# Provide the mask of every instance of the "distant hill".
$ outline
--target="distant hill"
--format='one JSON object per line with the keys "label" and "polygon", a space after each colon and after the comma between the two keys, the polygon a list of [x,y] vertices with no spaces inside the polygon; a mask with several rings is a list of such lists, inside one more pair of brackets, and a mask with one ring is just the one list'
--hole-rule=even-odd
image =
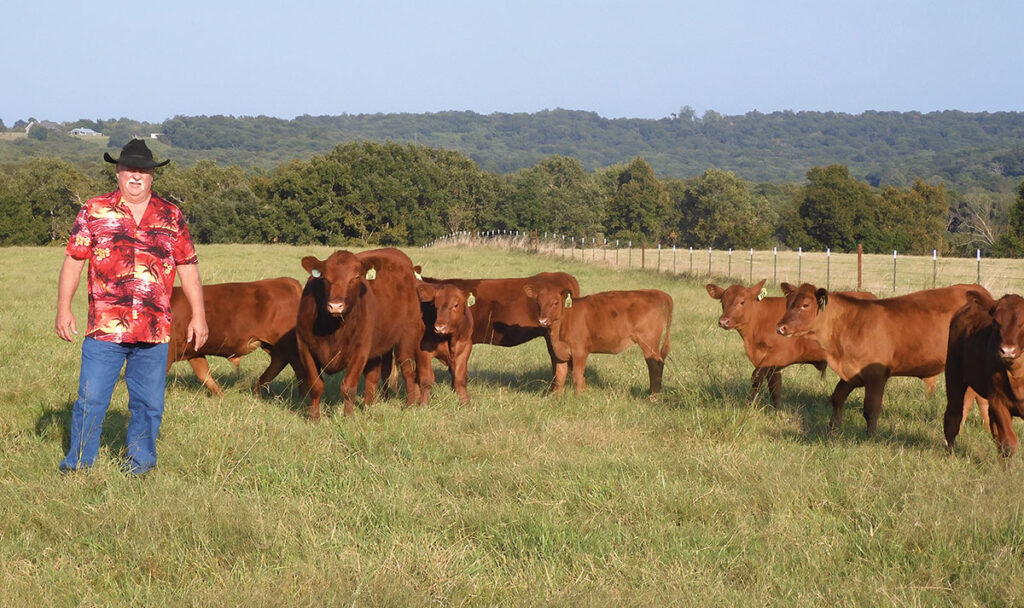
{"label": "distant hill", "polygon": [[[573,156],[590,171],[643,156],[661,178],[697,176],[710,167],[731,171],[750,181],[768,183],[803,181],[809,168],[837,163],[848,166],[853,175],[872,184],[906,186],[916,178],[945,183],[963,193],[975,189],[1011,193],[1024,177],[1024,113],[906,112],[866,112],[856,115],[828,112],[751,112],[741,116],[723,116],[709,111],[701,119],[686,111],[665,119],[608,119],[591,112],[558,109],[528,114],[449,112],[422,114],[371,114],[328,116],[302,116],[289,120],[267,117],[179,116],[159,124],[119,120],[66,122],[67,129],[82,125],[110,135],[110,146],[117,148],[133,134],[160,133],[158,152],[186,165],[205,158],[222,164],[269,169],[281,163],[325,153],[338,144],[360,140],[407,142],[460,151],[489,172],[508,173],[536,165],[542,158],[554,155]],[[0,138],[0,165],[35,156],[55,156],[77,163],[96,163],[97,142],[53,135],[43,140]]]}

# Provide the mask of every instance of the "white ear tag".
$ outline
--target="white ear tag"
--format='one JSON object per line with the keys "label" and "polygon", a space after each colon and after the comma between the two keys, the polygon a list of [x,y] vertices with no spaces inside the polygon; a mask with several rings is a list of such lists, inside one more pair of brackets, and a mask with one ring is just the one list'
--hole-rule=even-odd
{"label": "white ear tag", "polygon": [[567,295],[564,302],[564,307],[567,308],[571,308],[573,303],[572,299],[571,294],[567,294]]}
{"label": "white ear tag", "polygon": [[415,272],[414,270],[414,275],[417,280],[422,280],[422,276],[419,272]]}
{"label": "white ear tag", "polygon": [[475,304],[476,300],[475,296],[471,293],[468,297],[466,302],[467,306],[467,307],[471,307]]}
{"label": "white ear tag", "polygon": [[766,289],[767,288],[762,288],[757,297],[757,300],[760,301],[769,295]]}
{"label": "white ear tag", "polygon": [[366,280],[375,280],[376,276],[376,272],[375,268],[370,268],[367,272],[365,276]]}
{"label": "white ear tag", "polygon": [[311,276],[315,278],[319,278],[323,275],[322,274],[319,269],[313,268],[310,272]]}

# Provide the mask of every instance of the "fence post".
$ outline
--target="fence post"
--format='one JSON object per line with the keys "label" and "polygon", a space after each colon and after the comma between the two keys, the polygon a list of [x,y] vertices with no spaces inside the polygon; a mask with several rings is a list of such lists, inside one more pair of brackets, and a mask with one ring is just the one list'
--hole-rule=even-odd
{"label": "fence post", "polygon": [[980,249],[977,249],[977,254],[976,252],[977,260],[977,283],[980,284],[980,274],[981,258]]}
{"label": "fence post", "polygon": [[710,246],[708,250],[709,255],[708,272],[708,276],[710,277],[712,273],[712,249]]}
{"label": "fence post", "polygon": [[673,275],[677,274],[676,257],[676,246],[674,243],[673,248]]}
{"label": "fence post", "polygon": [[615,246],[615,263],[617,267],[619,264],[619,241],[620,240],[616,239]]}
{"label": "fence post", "polygon": [[773,286],[777,285],[777,247],[773,247],[773,256],[774,260],[773,273]]}
{"label": "fence post", "polygon": [[827,248],[827,260],[826,283],[826,289],[829,290],[830,288],[830,248]]}
{"label": "fence post", "polygon": [[689,248],[689,274],[693,275],[693,248],[691,245]]}
{"label": "fence post", "polygon": [[937,270],[937,249],[933,249],[933,290],[936,286]]}
{"label": "fence post", "polygon": [[798,278],[797,285],[802,284],[802,247],[798,247]]}
{"label": "fence post", "polygon": [[753,254],[753,250],[754,249],[750,248],[749,255],[750,255],[749,260],[749,273],[748,282],[752,284],[752,276]]}
{"label": "fence post", "polygon": [[661,271],[661,243],[659,242],[658,244],[657,263],[656,271],[660,273]]}
{"label": "fence post", "polygon": [[893,255],[893,291],[895,295],[896,289],[896,272],[897,252],[898,251],[894,250]]}
{"label": "fence post", "polygon": [[631,268],[631,263],[632,243],[630,239],[628,242],[627,263],[627,268]]}
{"label": "fence post", "polygon": [[731,246],[728,250],[727,278],[728,277],[732,278],[731,277],[732,254],[732,250]]}
{"label": "fence post", "polygon": [[641,242],[641,267],[642,271],[646,267],[645,262],[645,258],[646,246],[645,242]]}
{"label": "fence post", "polygon": [[862,244],[858,242],[857,251],[858,254],[857,259],[858,260],[857,267],[857,287],[858,291],[862,290],[862,263],[863,251]]}

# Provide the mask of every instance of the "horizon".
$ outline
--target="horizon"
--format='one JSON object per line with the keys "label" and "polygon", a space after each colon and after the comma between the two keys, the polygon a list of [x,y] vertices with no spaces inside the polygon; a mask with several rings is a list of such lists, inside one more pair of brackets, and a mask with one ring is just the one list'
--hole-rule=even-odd
{"label": "horizon", "polygon": [[30,118],[66,122],[124,117],[155,124],[177,116],[266,116],[288,120],[304,115],[321,116],[458,112],[528,114],[552,108],[583,108],[605,118],[662,119],[690,105],[699,117],[710,110],[724,116],[782,112],[999,112],[1024,111],[1024,79],[1019,78],[1024,42],[1017,29],[1024,20],[1024,5],[1010,0],[986,0],[968,5],[950,0],[887,2],[880,0],[844,0],[823,4],[794,0],[768,4],[746,0],[725,4],[662,0],[558,0],[487,3],[445,0],[413,5],[392,0],[370,4],[345,1],[295,0],[290,3],[182,0],[172,8],[114,0],[101,9],[68,0],[24,5],[9,20],[0,49],[18,61],[9,85],[0,90],[0,116],[7,125]]}

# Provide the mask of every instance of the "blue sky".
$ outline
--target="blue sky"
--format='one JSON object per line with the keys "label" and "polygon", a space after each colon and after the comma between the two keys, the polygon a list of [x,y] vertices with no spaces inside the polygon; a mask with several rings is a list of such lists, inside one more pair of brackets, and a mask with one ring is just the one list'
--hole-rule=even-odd
{"label": "blue sky", "polygon": [[594,111],[605,117],[661,118],[689,104],[700,115],[709,109],[728,116],[752,111],[805,110],[859,113],[868,110],[1024,111],[1024,3],[1016,0],[899,0],[655,1],[439,1],[433,2],[292,0],[123,2],[58,1],[8,4],[0,44],[6,66],[5,84],[0,89],[0,117],[9,126],[19,119],[133,118],[157,123],[177,115],[265,115],[287,118],[304,115],[471,110],[482,114],[563,108]]}

